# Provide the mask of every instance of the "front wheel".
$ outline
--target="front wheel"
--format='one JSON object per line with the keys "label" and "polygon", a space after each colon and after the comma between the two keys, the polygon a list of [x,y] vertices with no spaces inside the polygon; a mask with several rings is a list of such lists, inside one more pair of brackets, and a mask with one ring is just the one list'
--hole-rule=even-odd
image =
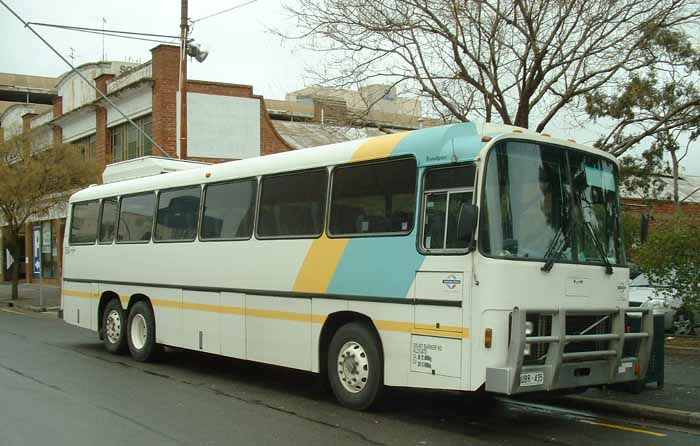
{"label": "front wheel", "polygon": [[365,410],[374,404],[378,399],[383,388],[383,363],[378,339],[375,333],[365,324],[354,322],[340,327],[331,340],[328,353],[328,374],[330,385],[337,400],[345,407],[358,410]]}
{"label": "front wheel", "polygon": [[127,332],[128,345],[131,354],[134,359],[141,362],[146,362],[153,361],[159,352],[159,345],[156,344],[155,339],[156,330],[154,313],[149,303],[141,301],[133,305],[129,313]]}

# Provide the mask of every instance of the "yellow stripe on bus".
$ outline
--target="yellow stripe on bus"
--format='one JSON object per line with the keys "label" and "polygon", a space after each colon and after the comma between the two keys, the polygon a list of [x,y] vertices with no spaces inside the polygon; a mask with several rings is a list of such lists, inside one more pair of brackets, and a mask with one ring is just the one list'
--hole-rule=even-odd
{"label": "yellow stripe on bus", "polygon": [[[327,320],[327,315],[313,314],[262,309],[248,308],[188,302],[181,303],[173,300],[151,299],[151,303],[154,307],[182,309],[196,311],[210,312],[222,314],[229,314],[242,315],[261,318],[299,322],[308,322],[322,325]],[[415,324],[410,322],[375,320],[375,325],[379,331],[389,331],[428,336],[445,337],[459,339],[469,339],[470,335],[469,328],[463,327],[442,326],[439,330],[428,324]],[[63,295],[85,298],[97,298],[97,294],[87,292],[64,290]],[[120,296],[120,300],[128,300],[127,296]]]}
{"label": "yellow stripe on bus", "polygon": [[370,139],[359,147],[354,153],[352,157],[352,161],[357,161],[384,158],[388,157],[393,151],[401,140],[407,136],[410,132],[403,132],[399,133],[382,136]]}
{"label": "yellow stripe on bus", "polygon": [[349,239],[331,239],[323,235],[318,239],[314,240],[301,267],[294,284],[293,291],[297,292],[320,293],[326,292],[329,286],[338,265],[348,243]]}
{"label": "yellow stripe on bus", "polygon": [[97,293],[79,291],[69,290],[64,290],[63,293],[64,296],[68,296],[84,298],[97,298]]}

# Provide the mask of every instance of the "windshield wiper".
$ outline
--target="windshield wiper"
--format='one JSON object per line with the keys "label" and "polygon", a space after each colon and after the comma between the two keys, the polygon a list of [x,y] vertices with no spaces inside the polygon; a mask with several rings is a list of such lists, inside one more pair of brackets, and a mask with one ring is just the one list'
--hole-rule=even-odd
{"label": "windshield wiper", "polygon": [[598,251],[605,266],[606,270],[606,274],[610,275],[613,274],[613,270],[612,265],[607,257],[607,255],[604,250],[601,243],[594,230],[590,222],[586,221],[585,225],[588,230],[589,234],[590,234],[595,246]]}
{"label": "windshield wiper", "polygon": [[550,242],[544,255],[545,263],[540,269],[545,272],[550,272],[556,260],[560,258],[563,252],[568,246],[570,242],[572,230],[574,225],[571,222],[565,235],[563,244],[555,250],[554,248],[558,243],[563,233],[564,233],[563,226],[559,228],[553,239]]}

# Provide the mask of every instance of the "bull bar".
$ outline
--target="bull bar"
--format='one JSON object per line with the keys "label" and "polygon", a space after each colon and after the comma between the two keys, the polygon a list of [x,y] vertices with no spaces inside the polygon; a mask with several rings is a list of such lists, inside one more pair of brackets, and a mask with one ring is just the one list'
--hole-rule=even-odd
{"label": "bull bar", "polygon": [[[511,395],[526,392],[543,391],[617,383],[640,380],[645,376],[650,359],[653,334],[653,313],[650,308],[609,307],[605,308],[523,309],[516,307],[511,311],[510,334],[510,342],[505,365],[500,367],[487,367],[485,387],[487,391]],[[611,333],[599,334],[567,334],[566,324],[567,316],[609,316],[611,320]],[[552,316],[551,335],[543,336],[526,336],[526,322],[528,314]],[[537,343],[548,344],[545,363],[530,365],[523,364],[526,345]],[[607,342],[607,349],[589,351],[565,352],[565,347],[569,344],[591,342]],[[626,317],[635,318],[642,318],[639,333],[626,333]],[[639,339],[639,345],[635,356],[624,356],[625,341]],[[523,376],[539,375],[534,382],[523,382]]]}

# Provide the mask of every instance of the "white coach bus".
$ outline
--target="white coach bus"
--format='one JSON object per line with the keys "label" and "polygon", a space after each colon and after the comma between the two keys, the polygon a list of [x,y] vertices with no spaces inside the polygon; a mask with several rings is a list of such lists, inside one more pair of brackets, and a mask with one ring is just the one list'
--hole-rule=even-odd
{"label": "white coach bus", "polygon": [[90,187],[71,196],[63,264],[62,313],[66,322],[97,331],[111,353],[129,352],[138,361],[149,361],[165,345],[310,371],[326,376],[340,404],[362,410],[372,405],[385,385],[469,391],[483,390],[506,394],[576,388],[641,379],[646,372],[651,344],[651,313],[635,308],[642,317],[641,329],[631,333],[627,323],[628,275],[621,236],[617,164],[613,156],[586,146],[513,127],[463,123],[283,153]]}

